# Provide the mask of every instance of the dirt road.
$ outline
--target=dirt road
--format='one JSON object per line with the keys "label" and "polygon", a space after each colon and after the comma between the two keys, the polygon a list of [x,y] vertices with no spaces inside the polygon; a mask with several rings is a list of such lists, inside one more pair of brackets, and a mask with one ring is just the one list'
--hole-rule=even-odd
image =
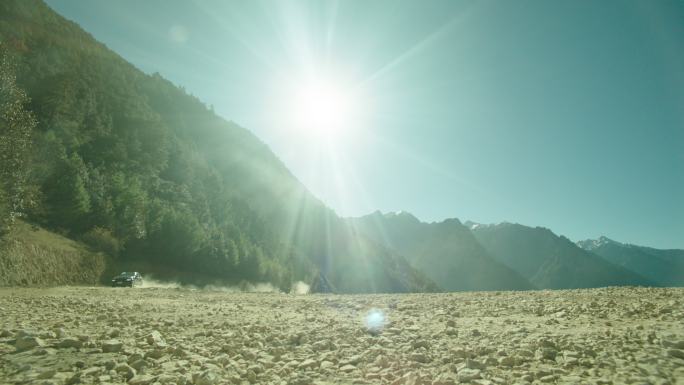
{"label": "dirt road", "polygon": [[684,289],[611,288],[590,290],[391,295],[295,295],[166,289],[139,289],[92,287],[62,287],[49,289],[0,289],[0,384],[110,384],[344,384],[509,384],[513,383],[586,384],[684,384]]}

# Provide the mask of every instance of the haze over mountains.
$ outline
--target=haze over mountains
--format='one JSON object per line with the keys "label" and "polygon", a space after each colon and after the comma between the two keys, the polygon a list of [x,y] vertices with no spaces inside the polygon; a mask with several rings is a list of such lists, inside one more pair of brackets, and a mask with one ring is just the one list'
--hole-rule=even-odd
{"label": "haze over mountains", "polygon": [[472,226],[475,238],[498,259],[518,272],[538,288],[551,289],[583,288],[622,285],[649,285],[656,284],[634,272],[608,262],[600,257],[582,249],[565,237],[554,234],[551,230],[539,227],[534,228],[516,224],[504,223],[499,225],[479,226]]}
{"label": "haze over mountains", "polygon": [[[367,216],[349,219],[360,232],[405,256],[416,267],[422,270],[432,279],[447,290],[548,289],[584,288],[627,285],[642,286],[684,286],[682,250],[659,250],[633,246],[632,255],[606,246],[604,241],[602,248],[586,249],[564,237],[556,235],[549,229],[509,223],[485,225],[468,222],[463,224],[457,219],[448,219],[442,222],[423,223],[407,212],[384,214],[377,212]],[[596,244],[586,241],[579,244]],[[663,272],[667,268],[671,269],[670,273]]]}
{"label": "haze over mountains", "polygon": [[359,232],[406,257],[417,268],[425,272],[430,278],[447,291],[474,290],[518,290],[534,288],[528,281],[515,271],[493,258],[478,242],[468,228],[461,224],[458,219],[450,219],[437,223],[423,223],[409,213],[387,214],[377,212],[370,215],[348,220]]}
{"label": "haze over mountains", "polygon": [[595,240],[584,240],[577,243],[580,247],[597,255],[614,264],[639,273],[646,278],[665,286],[684,286],[684,250],[673,249],[669,250],[663,250],[617,242],[606,237],[601,237]]}
{"label": "haze over mountains", "polygon": [[[322,275],[340,292],[378,292],[553,289],[623,285],[684,285],[684,251],[658,250],[607,242],[577,244],[546,229],[507,224],[488,226],[461,223],[457,218],[437,223],[422,223],[410,214],[382,214],[378,212],[360,218],[342,219],[306,189],[268,147],[246,129],[221,118],[199,100],[157,74],[144,74],[73,23],[61,17],[39,0],[13,0],[0,2],[0,48],[7,61],[3,62],[3,81],[24,90],[29,99],[17,99],[24,113],[35,117],[31,148],[22,161],[17,211],[3,207],[2,216],[23,215],[27,222],[86,244],[94,251],[105,254],[115,266],[143,266],[151,273],[175,275],[188,281],[269,282],[286,291],[296,281],[312,282]],[[7,237],[14,242],[26,241],[11,231]],[[50,256],[48,252],[35,256],[37,262]],[[0,252],[6,263],[15,257]],[[1,266],[21,267],[8,262]]]}

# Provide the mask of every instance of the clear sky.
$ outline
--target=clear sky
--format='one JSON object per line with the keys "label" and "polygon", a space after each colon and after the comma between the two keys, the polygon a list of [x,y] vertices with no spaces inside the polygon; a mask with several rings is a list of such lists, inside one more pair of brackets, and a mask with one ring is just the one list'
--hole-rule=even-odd
{"label": "clear sky", "polygon": [[435,221],[450,217],[486,223],[506,221],[547,227],[575,241],[604,235],[619,241],[664,248],[684,248],[684,1],[455,1],[289,1],[46,0],[53,9],[72,20],[145,72],[158,72],[213,106],[218,114],[245,127],[261,137],[311,191],[343,216],[358,216],[374,211],[409,211],[422,220]]}

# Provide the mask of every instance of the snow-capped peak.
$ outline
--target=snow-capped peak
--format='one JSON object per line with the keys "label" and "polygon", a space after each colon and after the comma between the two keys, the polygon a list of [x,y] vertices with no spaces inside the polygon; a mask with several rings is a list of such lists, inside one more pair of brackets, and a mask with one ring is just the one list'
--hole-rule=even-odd
{"label": "snow-capped peak", "polygon": [[589,239],[577,242],[578,246],[586,250],[593,250],[608,244],[619,244],[619,243],[605,236],[601,236],[596,239]]}

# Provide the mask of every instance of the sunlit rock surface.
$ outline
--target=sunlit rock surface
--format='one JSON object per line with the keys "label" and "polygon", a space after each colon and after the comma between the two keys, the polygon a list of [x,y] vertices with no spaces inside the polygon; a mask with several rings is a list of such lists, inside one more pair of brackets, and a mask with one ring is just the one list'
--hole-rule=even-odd
{"label": "sunlit rock surface", "polygon": [[561,384],[684,384],[684,289],[611,288],[590,290],[346,296],[328,295],[244,294],[176,289],[145,289],[68,287],[47,289],[0,289],[0,383],[17,384],[236,384],[487,384],[538,383]]}

